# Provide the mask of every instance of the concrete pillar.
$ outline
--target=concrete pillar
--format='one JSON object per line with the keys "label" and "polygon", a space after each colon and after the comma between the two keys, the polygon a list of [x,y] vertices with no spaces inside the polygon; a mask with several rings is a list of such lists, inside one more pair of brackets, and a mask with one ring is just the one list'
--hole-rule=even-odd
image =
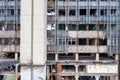
{"label": "concrete pillar", "polygon": [[98,75],[96,75],[95,78],[95,80],[99,80],[100,76]]}
{"label": "concrete pillar", "polygon": [[75,55],[75,60],[78,61],[79,60],[79,56],[77,52]]}
{"label": "concrete pillar", "polygon": [[117,54],[115,54],[115,60],[118,60],[119,59],[119,55]]}
{"label": "concrete pillar", "polygon": [[15,67],[15,80],[18,80],[18,68],[19,64],[16,64]]}
{"label": "concrete pillar", "polygon": [[58,61],[58,53],[56,53],[55,56],[55,61]]}
{"label": "concrete pillar", "polygon": [[111,77],[107,76],[107,80],[110,80],[110,78]]}
{"label": "concrete pillar", "polygon": [[18,53],[15,53],[15,60],[18,60]]}
{"label": "concrete pillar", "polygon": [[78,69],[79,65],[75,65],[75,72],[78,73],[79,72]]}
{"label": "concrete pillar", "polygon": [[99,53],[96,53],[96,61],[99,61]]}
{"label": "concrete pillar", "polygon": [[119,80],[117,75],[116,77],[115,75],[115,80]]}
{"label": "concrete pillar", "polygon": [[110,80],[114,80],[113,76],[110,76]]}
{"label": "concrete pillar", "polygon": [[75,80],[79,80],[79,76],[77,75],[75,75]]}

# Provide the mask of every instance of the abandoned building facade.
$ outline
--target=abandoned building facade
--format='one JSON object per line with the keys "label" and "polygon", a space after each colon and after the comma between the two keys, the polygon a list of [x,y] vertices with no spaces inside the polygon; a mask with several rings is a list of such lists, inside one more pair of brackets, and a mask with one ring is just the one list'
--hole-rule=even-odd
{"label": "abandoned building facade", "polygon": [[[118,73],[119,55],[120,51],[119,50],[120,44],[119,35],[120,30],[119,26],[120,26],[119,14],[120,4],[120,0],[48,0],[47,3],[47,26],[44,28],[47,28],[47,60],[46,67],[47,71],[46,76],[47,74],[47,80],[119,80],[118,77]],[[18,64],[20,59],[20,44],[24,44],[25,43],[20,43],[20,29],[21,31],[20,24],[20,14],[21,0],[0,0],[0,61],[0,67],[1,73],[0,80],[9,80],[10,78],[13,80],[17,80],[20,70],[20,65]],[[28,5],[30,0],[22,0],[23,5],[24,1],[28,1]],[[26,29],[30,29],[28,25]],[[23,55],[23,56],[27,54],[28,53],[24,54]],[[24,72],[24,67],[23,70]]]}
{"label": "abandoned building facade", "polygon": [[119,4],[120,0],[48,0],[47,4],[48,8],[47,17],[47,37],[48,41],[47,50],[47,61],[48,65],[47,67],[48,73],[47,78],[50,78],[47,80],[118,80],[118,66],[119,42],[119,32]]}
{"label": "abandoned building facade", "polygon": [[15,75],[15,69],[17,69],[15,64],[19,63],[18,62],[20,54],[19,56],[19,53],[20,51],[19,50],[20,46],[19,48],[20,44],[20,0],[0,0],[0,72],[1,70],[0,80],[3,80],[4,77],[4,80],[6,80],[10,79],[15,80],[12,78],[15,78],[14,73]]}

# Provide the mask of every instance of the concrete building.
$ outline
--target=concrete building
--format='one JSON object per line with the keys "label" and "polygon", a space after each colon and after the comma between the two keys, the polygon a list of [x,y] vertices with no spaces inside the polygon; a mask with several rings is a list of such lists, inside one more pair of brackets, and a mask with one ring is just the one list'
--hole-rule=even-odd
{"label": "concrete building", "polygon": [[[13,80],[18,79],[17,75],[21,75],[21,80],[45,80],[45,75],[48,80],[118,80],[118,58],[119,60],[118,54],[120,53],[119,48],[120,46],[119,41],[120,27],[119,29],[120,23],[119,17],[120,1],[118,0],[47,0],[49,1],[41,0],[0,0],[0,69],[1,73],[0,80],[9,80],[9,79]],[[20,69],[19,63],[18,65],[20,59],[21,67]],[[21,68],[21,74],[19,72]],[[46,14],[47,16],[47,21],[46,20]],[[21,24],[20,21],[20,16],[21,18]],[[46,37],[46,32],[47,34],[47,40]],[[47,64],[46,61],[46,56],[47,58]],[[47,11],[45,10],[47,6]],[[21,29],[21,34],[20,32]]]}
{"label": "concrete building", "polygon": [[4,77],[4,80],[12,79],[14,78],[15,80],[15,75],[13,74],[16,74],[15,69],[17,70],[18,69],[17,65],[19,58],[20,55],[19,54],[20,51],[19,50],[20,46],[19,48],[20,42],[20,0],[0,0],[0,80],[3,80]]}
{"label": "concrete building", "polygon": [[119,32],[120,30],[119,25],[120,27],[119,20],[119,15],[120,1],[118,0],[48,0],[47,7],[48,5],[47,20],[47,41],[48,39],[47,46],[47,76],[48,80],[118,80],[118,55],[120,51],[119,50]]}

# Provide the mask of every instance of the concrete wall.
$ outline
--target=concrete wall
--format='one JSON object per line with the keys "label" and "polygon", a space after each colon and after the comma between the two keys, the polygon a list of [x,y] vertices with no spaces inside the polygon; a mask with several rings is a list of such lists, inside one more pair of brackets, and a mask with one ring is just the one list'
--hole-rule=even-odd
{"label": "concrete wall", "polygon": [[87,73],[116,73],[117,75],[118,71],[118,65],[116,64],[112,65],[110,64],[106,65],[102,64],[98,64],[94,65],[87,65]]}
{"label": "concrete wall", "polygon": [[[31,60],[33,63],[33,64],[38,65],[43,64],[41,65],[45,64],[46,60],[46,16],[45,18],[46,14],[46,8],[43,6],[46,5],[44,0],[35,0],[33,6],[34,4],[33,16],[33,20],[32,17],[32,12],[31,14],[32,6],[31,8],[32,4],[32,0],[24,0],[22,1],[21,2],[21,43],[20,47],[21,59],[21,63],[24,64],[31,64]],[[33,25],[32,27],[32,23],[33,21]],[[32,28],[33,26],[33,30]],[[33,47],[32,45],[33,43]],[[33,52],[32,50],[33,48]]]}
{"label": "concrete wall", "polygon": [[[21,70],[21,74],[22,72],[21,76],[21,80],[45,80],[45,75],[46,77],[45,73],[46,75],[46,67],[44,66],[40,66],[42,67],[36,67],[32,68],[28,67],[22,67]],[[26,76],[26,77],[25,78],[25,76]]]}
{"label": "concrete wall", "polygon": [[[69,31],[68,34],[71,38],[72,37],[76,38],[78,34],[78,37],[79,38],[97,38],[98,36],[98,32],[96,31],[78,31],[78,32],[77,34],[77,31]],[[103,37],[103,32],[101,31],[99,31],[99,36],[100,38]]]}
{"label": "concrete wall", "polygon": [[20,38],[20,31],[0,31],[0,38],[6,37],[5,38],[13,37]]}
{"label": "concrete wall", "polygon": [[[69,53],[74,52],[78,52],[81,53],[79,52],[84,53],[96,53],[97,51],[97,46],[77,46],[79,47],[75,46],[70,46],[69,45],[68,50]],[[99,46],[99,51],[100,53],[104,53],[107,52],[107,46]]]}

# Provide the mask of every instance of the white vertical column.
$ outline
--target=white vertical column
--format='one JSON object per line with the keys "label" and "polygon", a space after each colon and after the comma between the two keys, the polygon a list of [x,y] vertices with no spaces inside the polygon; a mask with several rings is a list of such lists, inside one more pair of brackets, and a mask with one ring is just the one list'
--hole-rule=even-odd
{"label": "white vertical column", "polygon": [[[21,68],[21,80],[47,80],[45,79],[46,75],[46,10],[47,5],[46,0],[21,0],[21,37],[20,54],[20,61],[22,65]],[[24,77],[27,76],[26,78]]]}

